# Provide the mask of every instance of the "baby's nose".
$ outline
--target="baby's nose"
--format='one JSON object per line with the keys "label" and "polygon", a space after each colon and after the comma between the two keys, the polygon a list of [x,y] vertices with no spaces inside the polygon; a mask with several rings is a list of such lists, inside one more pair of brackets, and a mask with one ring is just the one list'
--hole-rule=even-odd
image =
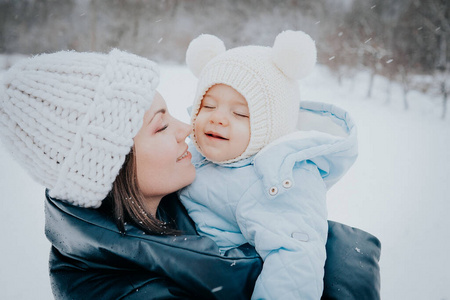
{"label": "baby's nose", "polygon": [[229,120],[226,114],[223,112],[219,110],[215,110],[217,111],[214,111],[212,115],[211,114],[210,122],[214,124],[219,124],[223,126],[228,126],[229,122]]}

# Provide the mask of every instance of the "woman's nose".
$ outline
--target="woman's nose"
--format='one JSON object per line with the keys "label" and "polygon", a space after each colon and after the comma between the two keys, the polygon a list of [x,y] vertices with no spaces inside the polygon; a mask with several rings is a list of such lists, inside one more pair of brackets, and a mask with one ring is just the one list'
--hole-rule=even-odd
{"label": "woman's nose", "polygon": [[177,141],[183,141],[191,134],[192,128],[191,126],[183,122],[177,120],[177,130],[176,134],[177,138]]}
{"label": "woman's nose", "polygon": [[210,117],[210,123],[215,124],[219,124],[223,126],[228,126],[229,122],[227,116],[222,111],[218,110],[217,110],[213,112]]}

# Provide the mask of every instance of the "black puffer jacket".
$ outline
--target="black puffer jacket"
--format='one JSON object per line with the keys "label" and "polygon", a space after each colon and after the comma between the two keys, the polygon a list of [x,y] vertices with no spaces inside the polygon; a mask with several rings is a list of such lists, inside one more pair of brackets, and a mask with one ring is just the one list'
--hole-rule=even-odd
{"label": "black puffer jacket", "polygon": [[[212,240],[197,235],[194,225],[175,194],[165,197],[160,206],[168,217],[186,235],[174,236],[156,236],[146,235],[135,227],[128,225],[126,235],[120,233],[109,215],[100,210],[75,207],[50,198],[47,193],[46,210],[46,234],[52,245],[50,257],[50,274],[53,292],[56,299],[250,299],[254,283],[262,268],[262,262],[253,248],[247,244],[227,252],[226,256],[221,256],[216,245]],[[375,237],[363,231],[333,222],[329,222],[329,236],[327,246],[327,260],[325,268],[325,289],[323,299],[379,299],[379,287],[380,283],[378,262],[380,254],[380,243]]]}

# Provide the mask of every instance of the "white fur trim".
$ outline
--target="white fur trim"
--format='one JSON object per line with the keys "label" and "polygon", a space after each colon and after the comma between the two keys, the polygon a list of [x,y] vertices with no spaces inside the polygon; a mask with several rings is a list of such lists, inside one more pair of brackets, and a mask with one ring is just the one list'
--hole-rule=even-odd
{"label": "white fur trim", "polygon": [[334,136],[339,137],[347,137],[349,134],[343,128],[332,121],[331,117],[317,114],[309,111],[304,111],[302,110],[299,112],[299,116],[297,125],[297,129],[301,131],[309,131],[314,130],[320,132],[327,133]]}

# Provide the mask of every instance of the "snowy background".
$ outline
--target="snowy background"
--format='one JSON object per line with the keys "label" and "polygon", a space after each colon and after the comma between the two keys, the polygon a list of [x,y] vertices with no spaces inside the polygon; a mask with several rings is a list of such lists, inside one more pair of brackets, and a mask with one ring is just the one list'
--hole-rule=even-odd
{"label": "snowy background", "polygon": [[[326,67],[319,65],[313,74],[301,83],[303,99],[333,103],[349,111],[358,125],[360,155],[355,165],[343,179],[333,187],[329,194],[329,218],[369,232],[379,238],[382,244],[381,264],[381,295],[384,300],[410,299],[431,300],[450,300],[450,263],[448,259],[450,218],[450,175],[450,122],[439,119],[440,107],[431,95],[414,92],[410,94],[410,111],[403,110],[401,87],[395,83],[391,85],[391,101],[386,104],[386,87],[389,82],[381,77],[375,78],[373,94],[370,99],[366,98],[369,72],[361,71],[339,83]],[[52,299],[48,273],[48,254],[50,245],[44,234],[44,188],[34,183],[0,146],[0,188],[2,195],[0,214],[1,238],[0,273],[0,299]],[[174,65],[163,65],[161,82],[159,90],[165,98],[172,114],[183,121],[188,121],[186,110],[193,98],[196,80],[184,66]],[[9,64],[10,57],[0,56],[3,67]]]}
{"label": "snowy background", "polygon": [[[303,99],[333,103],[349,111],[358,126],[360,156],[349,172],[329,193],[329,218],[370,232],[381,240],[381,294],[383,300],[450,300],[450,263],[447,256],[450,246],[450,175],[450,109],[443,104],[450,91],[450,2],[445,0],[374,0],[368,1],[346,0],[229,0],[225,1],[203,0],[0,0],[0,74],[23,56],[66,49],[106,52],[115,47],[163,62],[160,90],[174,116],[188,122],[186,108],[192,102],[196,80],[183,65],[185,51],[189,42],[200,33],[211,33],[220,37],[228,48],[248,44],[271,45],[276,35],[283,30],[304,30],[316,40],[319,65],[311,76],[301,82]],[[49,244],[44,235],[44,188],[34,183],[0,145],[0,188],[3,195],[0,204],[1,245],[0,260],[0,299],[52,299],[47,267]]]}

